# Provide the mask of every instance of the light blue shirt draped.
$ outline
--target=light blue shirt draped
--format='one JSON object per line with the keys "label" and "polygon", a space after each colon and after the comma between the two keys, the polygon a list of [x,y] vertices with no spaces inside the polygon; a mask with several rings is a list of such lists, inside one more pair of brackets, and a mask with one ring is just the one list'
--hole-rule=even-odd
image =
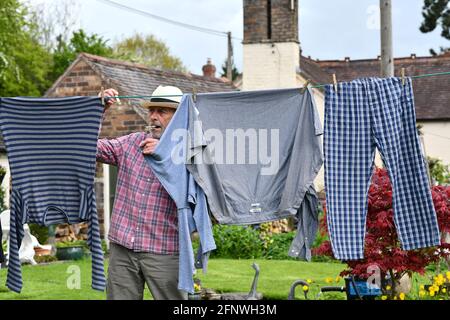
{"label": "light blue shirt draped", "polygon": [[[212,224],[208,212],[206,197],[203,191],[186,168],[187,156],[197,148],[202,148],[202,143],[194,145],[188,135],[189,111],[190,106],[188,96],[184,95],[177,110],[161,138],[153,154],[145,157],[157,177],[176,204],[178,211],[179,243],[179,278],[178,289],[191,293],[195,292],[193,278],[196,268],[202,268],[206,273],[207,261],[210,252],[216,248],[212,230]],[[198,255],[194,258],[191,235],[195,230],[199,234],[200,244]]]}

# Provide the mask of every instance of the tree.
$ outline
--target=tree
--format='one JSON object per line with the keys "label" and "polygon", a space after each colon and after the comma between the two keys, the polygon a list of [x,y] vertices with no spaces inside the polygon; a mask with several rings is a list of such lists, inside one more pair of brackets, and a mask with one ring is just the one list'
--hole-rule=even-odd
{"label": "tree", "polygon": [[52,0],[54,1],[37,3],[30,7],[31,14],[29,18],[37,27],[39,43],[52,52],[57,46],[57,37],[60,35],[65,42],[69,42],[71,36],[76,27],[79,16],[79,5],[81,4],[74,2],[77,0]]}
{"label": "tree", "polygon": [[48,88],[49,82],[47,77],[51,64],[51,56],[50,52],[40,44],[37,35],[37,26],[32,21],[28,20],[29,12],[18,0],[2,0],[0,3],[0,96],[39,96]]}
{"label": "tree", "polygon": [[69,44],[64,40],[62,35],[57,36],[57,46],[53,56],[53,69],[50,77],[52,82],[56,80],[69,66],[76,58],[78,54],[84,52],[106,57],[110,57],[112,54],[112,48],[107,45],[108,40],[105,40],[96,34],[87,35],[85,31],[81,29],[77,31],[73,32]]}
{"label": "tree", "polygon": [[427,157],[427,160],[431,177],[433,181],[437,184],[442,185],[450,185],[450,166],[446,164],[443,163],[443,161],[437,158]]}
{"label": "tree", "polygon": [[[239,71],[236,67],[234,63],[234,61],[232,61],[232,77],[231,81],[232,81],[236,80],[239,75],[240,75]],[[227,58],[222,65],[222,70],[221,77],[227,77]]]}
{"label": "tree", "polygon": [[[434,31],[439,24],[442,29],[441,36],[450,41],[450,0],[425,0],[422,13],[424,20],[420,27],[420,32],[426,33]],[[450,48],[440,47],[441,52],[444,52]],[[430,49],[431,54],[436,55],[436,51],[434,49]]]}
{"label": "tree", "polygon": [[186,72],[186,69],[179,58],[171,55],[168,46],[163,41],[159,40],[153,35],[143,35],[136,33],[134,36],[121,40],[112,47],[114,51],[113,55],[115,58],[143,64],[147,66],[162,69]]}

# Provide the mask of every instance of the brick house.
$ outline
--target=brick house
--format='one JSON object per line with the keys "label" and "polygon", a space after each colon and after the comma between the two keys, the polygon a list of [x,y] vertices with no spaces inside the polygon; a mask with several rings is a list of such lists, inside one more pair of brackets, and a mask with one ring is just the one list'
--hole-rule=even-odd
{"label": "brick house", "polygon": [[[413,88],[416,112],[417,124],[422,126],[421,131],[423,135],[425,152],[429,156],[440,158],[446,163],[450,165],[450,75],[419,78],[413,79]],[[321,61],[301,56],[300,61],[300,76],[304,79],[310,79],[316,83],[330,83],[334,72],[338,81],[350,81],[357,78],[379,76],[380,64],[380,59],[354,60],[347,58],[341,60]],[[394,59],[395,75],[401,77],[401,69],[405,68],[405,76],[414,76],[446,72],[450,71],[450,51],[440,55],[424,57],[418,57],[414,54],[408,57]],[[323,115],[323,92],[318,92],[317,96],[321,101],[320,108]]]}
{"label": "brick house", "polygon": [[[158,85],[170,85],[179,87],[185,93],[190,93],[194,88],[198,92],[221,92],[237,90],[229,81],[215,77],[215,68],[209,59],[203,70],[203,75],[162,70],[147,67],[142,65],[100,57],[88,54],[82,53],[77,58],[65,72],[52,86],[46,93],[45,97],[84,96],[97,96],[102,87],[116,89],[121,96],[139,96],[144,95],[149,96]],[[147,111],[139,106],[140,99],[121,99],[121,105],[115,105],[109,109],[102,124],[100,138],[113,138],[139,131],[143,131],[147,125]],[[116,168],[105,164],[97,163],[95,181],[97,201],[97,207],[99,215],[102,236],[107,235],[109,228],[109,219],[113,204],[117,172]],[[63,234],[67,235],[67,229]]]}
{"label": "brick house", "polygon": [[[354,60],[349,59],[322,61],[312,59],[301,54],[298,23],[299,0],[279,0],[275,1],[255,0],[243,0],[244,31],[243,48],[243,74],[235,81],[235,85],[242,90],[277,88],[302,87],[309,78],[314,84],[323,84],[332,83],[332,73],[336,74],[338,82],[348,81],[363,77],[376,77],[380,75],[380,59]],[[415,95],[415,102],[417,122],[423,126],[424,149],[427,155],[442,159],[445,163],[450,164],[450,75],[437,77],[419,78],[413,80],[413,88]],[[413,54],[409,57],[395,59],[395,73],[399,76],[401,68],[405,68],[405,75],[409,76],[450,71],[450,51],[437,56],[419,57]],[[324,118],[324,96],[323,89],[313,89],[314,96],[322,122]],[[324,188],[323,166],[315,181],[318,191]],[[376,163],[380,164],[380,157]]]}

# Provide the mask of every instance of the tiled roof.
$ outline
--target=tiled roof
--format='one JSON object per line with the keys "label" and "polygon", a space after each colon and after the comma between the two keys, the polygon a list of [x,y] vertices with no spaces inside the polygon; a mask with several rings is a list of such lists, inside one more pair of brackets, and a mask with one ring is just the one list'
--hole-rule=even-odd
{"label": "tiled roof", "polygon": [[150,68],[143,65],[105,58],[84,53],[83,52],[82,56],[94,70],[100,73],[105,77],[114,81],[121,88],[121,95],[150,95],[160,84],[165,85],[178,86],[184,93],[191,93],[194,87],[197,92],[220,92],[237,90],[231,83],[220,78],[216,78],[208,77],[187,73]]}
{"label": "tiled roof", "polygon": [[[237,90],[232,83],[222,79],[202,76],[188,73],[150,68],[144,65],[101,57],[89,54],[82,53],[79,57],[88,63],[92,68],[95,71],[110,82],[115,84],[120,96],[148,96],[160,85],[171,86],[175,86],[181,89],[183,93],[192,93],[194,89],[197,93],[210,92],[220,92],[233,91]],[[148,119],[148,110],[141,107],[139,103],[132,103],[141,99],[131,99],[129,100],[133,105],[133,109],[144,119]]]}
{"label": "tiled roof", "polygon": [[[331,82],[331,75],[335,73],[339,82],[344,81],[350,81],[357,78],[379,76],[380,72],[380,60],[376,59],[362,60],[331,60],[325,61],[313,60],[308,57],[302,56],[300,62],[301,74],[316,83],[323,84]],[[416,115],[418,120],[450,120],[450,75],[438,76],[413,79],[413,87],[415,99]],[[413,56],[405,58],[398,58],[394,59],[395,71],[395,76],[400,76],[400,72],[401,68],[405,68],[406,76],[412,76],[444,72],[450,72],[450,52],[439,56],[423,57],[417,57]]]}

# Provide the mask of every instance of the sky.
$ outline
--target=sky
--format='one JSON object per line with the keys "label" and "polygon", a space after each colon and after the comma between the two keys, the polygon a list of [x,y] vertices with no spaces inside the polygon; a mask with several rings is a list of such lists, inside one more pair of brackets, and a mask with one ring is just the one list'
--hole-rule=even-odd
{"label": "sky", "polygon": [[[304,55],[320,60],[341,59],[348,57],[352,59],[365,59],[376,58],[380,53],[379,0],[299,0],[299,38]],[[72,3],[71,8],[76,25],[91,33],[98,34],[112,43],[135,33],[152,34],[167,44],[172,54],[180,58],[190,72],[200,75],[202,67],[210,57],[219,72],[227,54],[227,38],[187,29],[109,6],[100,0],[26,0],[32,5],[43,5],[49,8],[48,14],[52,14],[51,7],[66,2]],[[201,27],[225,32],[231,31],[234,38],[233,43],[234,60],[238,70],[242,70],[243,0],[112,0],[118,3],[173,20]],[[422,19],[422,8],[424,0],[392,0],[394,57],[410,56],[413,52],[418,56],[428,56],[430,47],[438,51],[440,46],[450,46],[450,42],[440,36],[441,29],[423,35],[419,29]]]}

